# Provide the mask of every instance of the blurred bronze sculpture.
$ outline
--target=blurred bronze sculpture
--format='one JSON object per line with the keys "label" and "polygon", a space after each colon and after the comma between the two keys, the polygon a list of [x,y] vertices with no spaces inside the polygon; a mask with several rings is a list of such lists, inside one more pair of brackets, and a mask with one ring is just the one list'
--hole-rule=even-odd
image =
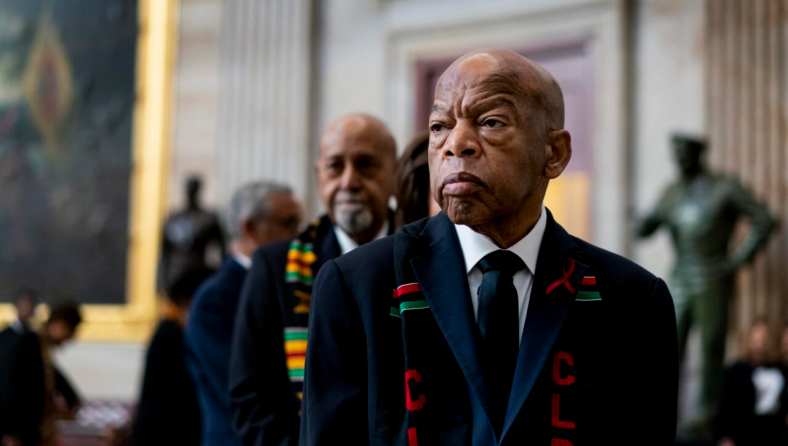
{"label": "blurred bronze sculpture", "polygon": [[[637,235],[642,238],[647,237],[663,226],[670,231],[676,255],[670,286],[676,310],[679,346],[679,358],[683,358],[689,331],[696,322],[700,330],[702,346],[701,356],[700,411],[696,426],[704,430],[717,409],[722,378],[729,305],[734,287],[734,274],[738,268],[752,260],[758,251],[765,245],[777,222],[765,205],[759,202],[737,179],[708,171],[702,159],[707,145],[703,140],[682,135],[674,135],[672,140],[675,159],[681,177],[666,189],[657,205],[639,225]],[[751,224],[747,238],[730,253],[729,248],[736,224],[741,217],[747,217]]]}
{"label": "blurred bronze sculpture", "polygon": [[216,268],[222,259],[218,259],[213,266],[209,261],[209,249],[213,247],[220,253],[220,257],[224,258],[225,250],[225,244],[224,237],[218,216],[214,213],[202,208],[200,197],[202,188],[202,180],[196,176],[191,176],[186,181],[185,190],[187,201],[186,208],[176,212],[167,219],[164,227],[161,259],[159,277],[159,289],[165,289],[172,285],[175,279],[187,272],[195,272],[202,273],[206,276]]}

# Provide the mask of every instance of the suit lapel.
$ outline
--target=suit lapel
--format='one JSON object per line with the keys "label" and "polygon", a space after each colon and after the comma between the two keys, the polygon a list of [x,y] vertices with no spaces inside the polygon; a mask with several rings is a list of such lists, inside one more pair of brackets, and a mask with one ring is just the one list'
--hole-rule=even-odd
{"label": "suit lapel", "polygon": [[527,315],[505,421],[501,438],[503,439],[517,417],[535,384],[557,339],[570,305],[575,297],[577,283],[587,269],[585,265],[579,263],[569,255],[574,247],[574,240],[555,222],[548,210],[546,230],[540,247]]}
{"label": "suit lapel", "polygon": [[478,343],[478,333],[467,283],[467,276],[461,250],[455,229],[446,215],[442,213],[428,221],[418,242],[424,248],[417,251],[411,261],[415,275],[432,310],[433,315],[451,350],[465,376],[467,381],[487,414],[488,421],[490,412],[488,392],[481,366]]}

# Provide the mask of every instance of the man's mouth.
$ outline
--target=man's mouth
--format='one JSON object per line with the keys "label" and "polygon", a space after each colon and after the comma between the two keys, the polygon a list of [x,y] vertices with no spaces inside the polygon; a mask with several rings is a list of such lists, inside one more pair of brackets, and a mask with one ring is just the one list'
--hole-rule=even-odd
{"label": "man's mouth", "polygon": [[468,195],[476,193],[487,186],[481,179],[474,175],[466,172],[459,172],[450,175],[443,180],[441,187],[442,195],[457,196]]}

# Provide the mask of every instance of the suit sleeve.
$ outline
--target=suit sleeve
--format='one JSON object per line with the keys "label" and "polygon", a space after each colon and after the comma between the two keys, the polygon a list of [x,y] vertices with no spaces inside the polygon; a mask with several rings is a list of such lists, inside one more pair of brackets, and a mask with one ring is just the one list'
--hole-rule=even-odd
{"label": "suit sleeve", "polygon": [[52,365],[55,379],[55,391],[65,400],[68,410],[74,412],[81,406],[82,400],[76,389],[71,382],[56,365]]}
{"label": "suit sleeve", "polygon": [[631,371],[641,375],[640,384],[645,412],[638,414],[640,420],[638,424],[641,432],[649,432],[649,438],[654,442],[647,444],[664,445],[673,444],[676,432],[678,391],[678,378],[679,372],[677,330],[673,301],[665,283],[660,279],[654,279],[648,306],[638,319],[643,335],[644,345],[639,346],[637,356],[640,364]]}
{"label": "suit sleeve", "polygon": [[190,312],[188,324],[186,329],[187,363],[197,386],[208,386],[212,394],[223,396],[222,400],[229,406],[230,401],[228,389],[229,375],[229,359],[232,345],[227,326],[222,320],[226,313],[219,313],[222,309],[209,305],[214,302],[211,298],[216,291],[211,288],[203,288],[196,298],[194,307]]}
{"label": "suit sleeve", "polygon": [[297,443],[299,403],[294,396],[287,372],[284,348],[282,314],[276,293],[275,278],[265,256],[257,255],[245,282],[237,315],[230,365],[229,388],[233,411],[234,428],[242,437],[244,445],[289,445]]}
{"label": "suit sleeve", "polygon": [[12,375],[12,386],[11,390],[9,418],[6,422],[8,430],[7,434],[20,439],[25,443],[35,444],[38,440],[44,410],[45,394],[44,380],[45,368],[39,338],[31,334],[22,335],[18,348]]}
{"label": "suit sleeve", "polygon": [[306,364],[305,383],[304,416],[301,428],[302,445],[368,444],[367,417],[366,344],[364,331],[357,307],[335,262],[330,261],[322,267],[315,283],[310,315],[309,339]]}

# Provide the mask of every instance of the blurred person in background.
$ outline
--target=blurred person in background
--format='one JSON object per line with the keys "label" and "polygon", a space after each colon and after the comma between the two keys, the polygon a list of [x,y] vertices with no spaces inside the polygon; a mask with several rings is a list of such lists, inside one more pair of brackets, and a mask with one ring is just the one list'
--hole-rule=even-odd
{"label": "blurred person in background", "polygon": [[10,326],[13,330],[20,334],[28,331],[32,331],[31,320],[35,313],[36,308],[39,303],[37,293],[32,288],[24,288],[19,291],[14,299],[14,305],[17,316],[16,320],[11,323]]}
{"label": "blurred person in background", "polygon": [[162,317],[152,337],[146,353],[141,389],[134,419],[132,423],[131,444],[138,446],[172,445],[195,446],[200,445],[200,412],[194,383],[187,370],[185,357],[184,328],[186,324],[189,306],[196,291],[206,278],[205,271],[190,270],[177,277],[168,288],[162,307]]}
{"label": "blurred person in background", "polygon": [[744,357],[730,366],[725,370],[717,428],[718,446],[758,446],[785,445],[786,416],[788,415],[788,385],[785,367],[777,359],[773,353],[773,338],[766,320],[758,320],[750,328],[746,336],[745,353]]}
{"label": "blurred person in background", "polygon": [[427,154],[429,139],[429,132],[424,132],[417,135],[411,142],[398,160],[397,179],[397,210],[396,217],[397,225],[401,226],[434,215],[439,212],[440,208],[432,197],[429,181],[429,172],[427,160]]}
{"label": "blurred person in background", "polygon": [[196,384],[202,416],[202,444],[206,446],[220,445],[225,446],[241,445],[241,439],[232,428],[232,416],[229,393],[229,366],[234,322],[243,283],[251,263],[251,256],[258,247],[277,241],[290,239],[296,235],[302,222],[303,210],[289,186],[271,182],[253,182],[240,187],[232,197],[227,216],[227,227],[232,238],[230,245],[230,255],[218,272],[199,288],[190,310],[186,328],[187,362]]}
{"label": "blurred person in background", "polygon": [[45,446],[57,444],[56,419],[72,417],[78,407],[79,399],[69,384],[71,394],[63,395],[63,383],[58,384],[58,380],[66,380],[56,369],[53,359],[53,351],[73,339],[82,320],[78,305],[69,302],[52,307],[48,318],[38,334],[30,329],[19,333],[12,326],[0,333],[0,446]]}
{"label": "blurred person in background", "polygon": [[313,279],[325,262],[350,251],[360,245],[385,236],[394,229],[393,216],[387,205],[395,190],[396,146],[394,138],[381,120],[365,114],[349,114],[330,123],[320,138],[320,154],[316,166],[318,191],[326,213],[292,240],[263,247],[256,251],[243,290],[236,322],[230,371],[230,392],[234,415],[234,426],[242,436],[244,445],[298,445],[298,437],[308,322]]}

